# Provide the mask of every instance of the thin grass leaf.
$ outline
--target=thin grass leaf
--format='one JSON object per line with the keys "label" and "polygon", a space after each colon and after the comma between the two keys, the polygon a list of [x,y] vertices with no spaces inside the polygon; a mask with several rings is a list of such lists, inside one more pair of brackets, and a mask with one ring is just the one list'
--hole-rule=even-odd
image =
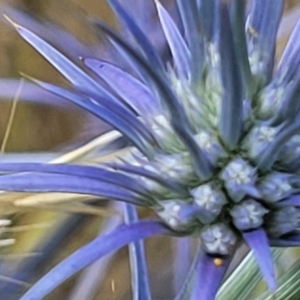
{"label": "thin grass leaf", "polygon": [[[217,294],[216,300],[230,300],[235,299],[244,300],[248,300],[250,295],[253,291],[262,278],[261,274],[256,262],[253,252],[249,252],[247,255],[234,271],[222,285]],[[282,249],[273,249],[272,251],[274,259],[274,262],[277,262],[279,258],[282,254],[284,250]]]}
{"label": "thin grass leaf", "polygon": [[300,261],[299,259],[286,271],[285,271],[283,275],[281,275],[278,281],[278,287],[276,291],[276,292],[271,293],[268,291],[266,291],[257,297],[257,300],[274,300],[272,299],[281,300],[294,300],[299,299],[300,289]]}
{"label": "thin grass leaf", "polygon": [[[31,83],[27,81],[23,81],[22,88],[18,97],[18,101],[24,101],[36,103],[53,106],[61,108],[65,108],[72,109],[72,105],[68,105],[68,102],[64,99],[60,97],[46,91],[35,84]],[[0,79],[0,98],[4,100],[7,99],[12,99],[16,96],[16,91],[20,83],[20,80],[12,79]]]}

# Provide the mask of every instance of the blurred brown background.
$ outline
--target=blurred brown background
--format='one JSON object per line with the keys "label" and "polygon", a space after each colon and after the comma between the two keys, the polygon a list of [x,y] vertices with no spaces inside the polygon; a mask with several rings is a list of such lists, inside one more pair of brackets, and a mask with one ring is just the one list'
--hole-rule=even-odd
{"label": "blurred brown background", "polygon": [[[44,107],[42,105],[23,103],[18,102],[11,133],[6,147],[6,151],[38,151],[51,149],[63,146],[67,142],[76,139],[78,134],[86,131],[86,126],[84,126],[86,114],[82,113],[79,109],[68,113],[59,111],[60,110],[50,106]],[[47,81],[57,82],[62,79],[58,72],[52,67],[38,54],[19,37],[11,26],[1,16],[0,27],[0,78],[9,77],[20,78],[19,72]],[[72,0],[47,1],[39,0],[19,0],[11,1],[1,0],[0,6],[8,4],[17,5],[63,26],[72,32],[80,39],[85,39],[88,35],[84,27],[84,22],[87,12],[100,16],[111,23],[112,21],[112,16],[104,1],[96,1],[88,0],[84,1]],[[8,120],[11,107],[11,103],[0,103],[1,114],[0,123],[0,141],[3,139]],[[92,134],[93,135],[97,134],[97,130]]]}
{"label": "blurred brown background", "polygon": [[[66,142],[75,140],[84,133],[88,136],[97,134],[97,129],[92,133],[85,133],[87,116],[78,110],[66,113],[52,107],[45,107],[41,105],[24,103],[18,103],[11,133],[7,144],[6,151],[39,151],[59,148],[64,146]],[[113,24],[113,17],[104,0],[53,0],[49,1],[43,0],[0,0],[2,5],[10,3],[27,9],[39,15],[44,16],[64,26],[74,33],[80,39],[89,38],[84,25],[84,20],[86,13],[98,16]],[[14,29],[3,21],[0,25],[0,77],[10,77],[19,78],[19,71],[44,80],[57,82],[61,80],[60,75],[15,33]],[[128,262],[125,249],[120,254],[100,294],[108,296],[100,299],[109,300],[130,299],[128,295],[128,285],[123,283],[124,277],[129,282]],[[157,239],[152,244],[150,254],[152,261],[150,270],[156,282],[160,282],[160,287],[166,290],[159,293],[164,300],[164,295],[168,295],[170,286],[170,279],[167,275],[170,271],[170,264],[166,263],[166,258],[170,259],[170,247],[166,245],[165,240]],[[300,0],[286,0],[286,12],[283,26],[280,31],[280,39],[278,45],[279,52],[281,52],[292,27],[300,13]],[[11,103],[3,101],[0,105],[1,116],[0,121],[0,145],[5,132],[11,108]],[[86,228],[76,234],[82,234],[87,241],[96,233],[97,227],[93,226],[87,233]],[[64,299],[64,288],[48,299]],[[113,294],[111,283],[113,278],[116,282],[117,293]],[[69,251],[78,247],[73,239],[69,246]],[[65,286],[67,294],[70,285]],[[158,267],[160,272],[155,272]]]}

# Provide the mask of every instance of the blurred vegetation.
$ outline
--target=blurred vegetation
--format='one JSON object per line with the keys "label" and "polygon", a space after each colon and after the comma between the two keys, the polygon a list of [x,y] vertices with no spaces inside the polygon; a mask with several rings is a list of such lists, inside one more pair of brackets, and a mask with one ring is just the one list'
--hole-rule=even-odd
{"label": "blurred vegetation", "polygon": [[[10,152],[35,151],[46,151],[52,149],[64,148],[68,143],[77,142],[83,137],[87,139],[98,134],[104,130],[101,123],[93,121],[90,127],[92,131],[87,133],[85,122],[91,122],[91,118],[79,110],[69,111],[62,111],[56,108],[34,104],[18,103],[10,136],[5,151]],[[79,39],[92,41],[84,26],[86,14],[98,16],[111,24],[113,23],[113,17],[104,0],[53,0],[49,1],[41,0],[1,0],[3,4],[10,3],[27,9],[34,13],[60,24],[75,34]],[[0,77],[9,77],[20,78],[19,71],[31,76],[52,82],[62,82],[61,76],[39,55],[18,36],[11,27],[0,21]],[[172,287],[170,274],[172,270],[170,261],[172,249],[170,243],[166,243],[165,238],[156,238],[148,242],[150,266],[150,272],[153,286],[158,288],[154,291],[154,300],[166,300]],[[83,217],[75,231],[57,245],[58,251],[40,266],[36,277],[44,273],[57,263],[84,243],[90,240],[96,235],[102,219],[94,216]],[[114,262],[100,291],[95,299],[110,300],[130,299],[130,279],[127,250],[125,249],[118,253],[117,258]],[[39,241],[48,229],[41,228],[37,230],[26,231],[16,235],[17,242],[15,247],[6,249],[7,255],[11,252],[24,254],[31,249],[32,245]],[[51,221],[56,218],[57,214],[45,211],[23,212],[13,216],[14,225],[23,225]],[[11,108],[11,103],[3,101],[0,105],[1,116],[0,121],[0,141],[3,140]],[[47,300],[67,299],[70,291],[75,284],[75,279],[73,278],[49,296]],[[286,12],[293,10],[295,6],[300,4],[300,0],[286,0]],[[69,214],[59,214],[59,222],[63,222]],[[286,41],[286,35],[281,39]]]}

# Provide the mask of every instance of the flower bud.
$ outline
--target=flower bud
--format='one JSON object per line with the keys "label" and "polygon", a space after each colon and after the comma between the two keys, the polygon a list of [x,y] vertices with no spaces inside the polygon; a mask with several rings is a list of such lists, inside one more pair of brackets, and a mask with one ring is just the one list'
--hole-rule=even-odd
{"label": "flower bud", "polygon": [[219,224],[214,224],[205,228],[201,233],[201,239],[204,249],[208,254],[227,255],[229,254],[236,243],[237,239],[235,235],[231,229],[224,224],[218,223]]}
{"label": "flower bud", "polygon": [[223,207],[227,202],[226,196],[216,187],[211,183],[203,184],[198,187],[191,190],[191,194],[193,197],[196,206],[199,207],[199,212],[197,216],[203,224],[211,223],[220,213]]}
{"label": "flower bud", "polygon": [[259,97],[260,101],[259,100],[258,116],[262,119],[267,119],[272,117],[277,114],[279,110],[282,105],[283,98],[286,90],[286,87],[273,84],[264,89],[264,90]]}
{"label": "flower bud", "polygon": [[187,151],[182,153],[174,154],[170,155],[158,154],[155,158],[155,162],[151,165],[147,166],[147,168],[158,173],[159,174],[168,178],[170,177],[183,183],[190,184],[195,180],[198,179],[192,167],[191,157]]}
{"label": "flower bud", "polygon": [[175,153],[173,152],[183,151],[185,148],[183,144],[176,134],[175,133],[170,124],[170,122],[167,117],[168,116],[162,115],[158,115],[151,121],[152,123],[152,129],[155,135],[156,140],[159,144],[165,151]]}
{"label": "flower bud", "polygon": [[282,173],[278,172],[272,172],[261,180],[258,186],[262,196],[262,199],[267,202],[276,202],[285,198],[289,196],[295,191],[291,185],[290,181],[291,177],[289,174]]}
{"label": "flower bud", "polygon": [[299,221],[300,213],[299,209],[289,206],[291,207],[285,207],[276,211],[272,211],[268,217],[267,221],[266,226],[268,233],[274,237],[279,237],[285,234],[286,234],[290,233],[299,228]]}
{"label": "flower bud", "polygon": [[268,147],[268,146],[273,140],[275,136],[281,128],[282,127],[277,127],[259,126],[255,126],[250,132],[245,139],[243,143],[243,147],[248,153],[251,158],[254,159],[259,155],[260,155],[262,151]]}
{"label": "flower bud", "polygon": [[161,208],[156,211],[159,217],[169,226],[174,230],[183,231],[187,231],[191,230],[194,226],[196,222],[195,216],[197,212],[197,208],[193,204],[189,204],[181,200],[164,200],[160,202]]}
{"label": "flower bud", "polygon": [[223,170],[220,177],[224,180],[224,182],[227,192],[234,202],[239,202],[247,193],[253,187],[256,180],[256,170],[251,165],[241,158],[237,158],[229,163]]}
{"label": "flower bud", "polygon": [[300,154],[300,134],[293,136],[284,146],[279,157],[279,161],[280,165],[284,166],[290,169],[299,164]]}
{"label": "flower bud", "polygon": [[214,133],[212,132],[202,130],[194,137],[197,142],[199,146],[204,152],[209,161],[213,164],[215,164],[220,157],[226,157],[227,155],[223,147],[222,147]]}
{"label": "flower bud", "polygon": [[268,211],[268,210],[264,208],[261,204],[254,200],[251,199],[243,201],[240,205],[235,205],[230,211],[234,225],[240,230],[245,230],[254,229],[260,227],[263,223],[263,217]]}

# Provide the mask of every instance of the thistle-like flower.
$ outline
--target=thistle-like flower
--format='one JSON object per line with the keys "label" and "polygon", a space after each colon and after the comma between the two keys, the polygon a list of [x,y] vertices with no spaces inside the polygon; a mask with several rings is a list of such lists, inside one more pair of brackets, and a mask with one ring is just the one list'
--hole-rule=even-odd
{"label": "thistle-like flower", "polygon": [[[125,38],[100,21],[94,20],[94,26],[105,34],[130,69],[126,71],[118,65],[118,58],[112,63],[84,56],[76,64],[51,44],[28,29],[12,21],[20,35],[56,67],[72,84],[70,89],[35,80],[43,88],[74,103],[108,123],[120,133],[119,139],[127,140],[125,155],[105,164],[88,166],[78,165],[0,164],[0,170],[5,174],[0,177],[1,190],[33,192],[65,192],[89,194],[150,208],[156,212],[159,220],[139,221],[129,213],[133,206],[126,206],[129,224],[118,228],[111,234],[100,237],[77,252],[40,280],[22,299],[40,299],[73,273],[109,252],[115,250],[128,243],[159,233],[191,237],[202,242],[194,267],[197,273],[190,299],[214,299],[227,268],[238,246],[245,241],[253,252],[269,289],[276,290],[275,275],[270,246],[298,246],[300,238],[298,226],[300,199],[299,195],[300,179],[298,171],[300,124],[299,120],[300,59],[298,54],[300,22],[296,27],[278,65],[275,61],[275,46],[277,30],[283,7],[283,1],[252,0],[246,15],[246,1],[205,0],[193,1],[176,0],[180,20],[176,23],[159,1],[147,1],[141,6],[155,5],[170,56],[165,62],[139,21],[132,17],[133,6],[114,0],[108,1],[123,25]],[[143,297],[138,299],[151,299],[147,292]]]}

